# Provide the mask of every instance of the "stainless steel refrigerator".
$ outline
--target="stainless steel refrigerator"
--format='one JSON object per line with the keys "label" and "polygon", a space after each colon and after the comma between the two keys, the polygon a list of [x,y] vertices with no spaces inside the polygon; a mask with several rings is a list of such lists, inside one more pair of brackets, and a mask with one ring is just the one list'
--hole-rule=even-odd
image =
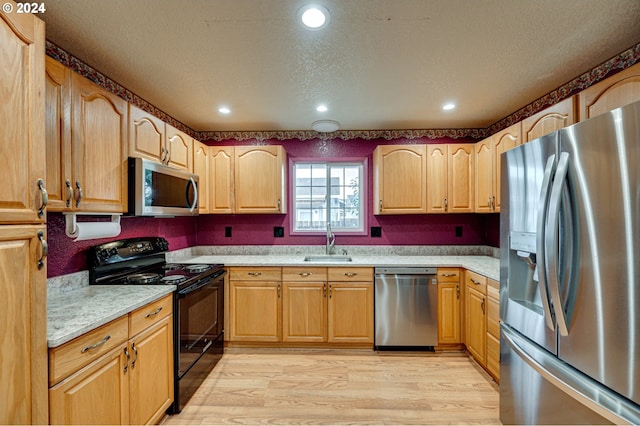
{"label": "stainless steel refrigerator", "polygon": [[503,153],[501,164],[502,201],[501,216],[501,354],[500,419],[505,424],[561,424],[640,423],[640,103],[635,103],[566,128]]}

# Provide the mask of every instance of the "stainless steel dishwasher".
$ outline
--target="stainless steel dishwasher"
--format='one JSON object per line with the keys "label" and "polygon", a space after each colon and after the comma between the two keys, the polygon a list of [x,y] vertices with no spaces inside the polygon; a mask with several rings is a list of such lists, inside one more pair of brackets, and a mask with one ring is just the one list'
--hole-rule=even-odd
{"label": "stainless steel dishwasher", "polygon": [[375,272],[375,349],[411,349],[432,350],[438,343],[437,326],[437,268],[413,267],[376,267]]}

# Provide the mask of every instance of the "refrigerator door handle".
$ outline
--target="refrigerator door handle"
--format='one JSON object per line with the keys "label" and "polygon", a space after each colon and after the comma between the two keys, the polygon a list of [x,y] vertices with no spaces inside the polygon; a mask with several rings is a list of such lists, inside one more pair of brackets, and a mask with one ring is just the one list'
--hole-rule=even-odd
{"label": "refrigerator door handle", "polygon": [[640,410],[637,405],[622,399],[612,391],[576,370],[541,348],[522,337],[504,322],[501,326],[502,341],[530,367],[547,381],[574,399],[614,424],[639,424],[640,418]]}
{"label": "refrigerator door handle", "polygon": [[536,245],[536,255],[538,266],[538,281],[544,316],[547,327],[551,330],[555,330],[555,327],[551,305],[549,301],[549,295],[547,291],[547,278],[548,274],[547,267],[547,263],[545,260],[545,245],[544,241],[546,221],[551,183],[551,174],[552,176],[555,160],[555,155],[551,155],[548,159],[545,168],[540,197],[537,222]]}
{"label": "refrigerator door handle", "polygon": [[548,213],[545,234],[545,251],[547,254],[547,266],[549,290],[553,304],[555,317],[560,335],[565,336],[569,334],[566,315],[561,298],[560,291],[558,265],[558,258],[559,236],[558,225],[563,188],[567,176],[569,164],[569,154],[566,152],[561,152],[551,191],[549,202],[549,215]]}

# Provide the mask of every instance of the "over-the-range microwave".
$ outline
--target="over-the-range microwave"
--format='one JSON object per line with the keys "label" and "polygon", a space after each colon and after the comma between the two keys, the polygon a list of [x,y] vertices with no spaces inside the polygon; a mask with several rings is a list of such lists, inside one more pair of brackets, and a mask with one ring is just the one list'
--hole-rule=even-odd
{"label": "over-the-range microwave", "polygon": [[128,162],[128,214],[138,216],[190,216],[198,214],[198,175],[196,175],[144,159],[129,157]]}

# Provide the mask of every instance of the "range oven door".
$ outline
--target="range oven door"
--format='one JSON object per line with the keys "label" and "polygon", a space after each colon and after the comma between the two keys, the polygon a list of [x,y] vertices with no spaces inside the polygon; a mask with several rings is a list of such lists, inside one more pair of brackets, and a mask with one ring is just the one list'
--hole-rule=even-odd
{"label": "range oven door", "polygon": [[177,315],[175,317],[175,348],[176,352],[175,371],[175,401],[171,413],[178,413],[186,403],[222,356],[223,350],[224,332],[223,328],[224,318],[224,274],[214,278],[206,278],[184,289],[178,291],[175,299]]}

